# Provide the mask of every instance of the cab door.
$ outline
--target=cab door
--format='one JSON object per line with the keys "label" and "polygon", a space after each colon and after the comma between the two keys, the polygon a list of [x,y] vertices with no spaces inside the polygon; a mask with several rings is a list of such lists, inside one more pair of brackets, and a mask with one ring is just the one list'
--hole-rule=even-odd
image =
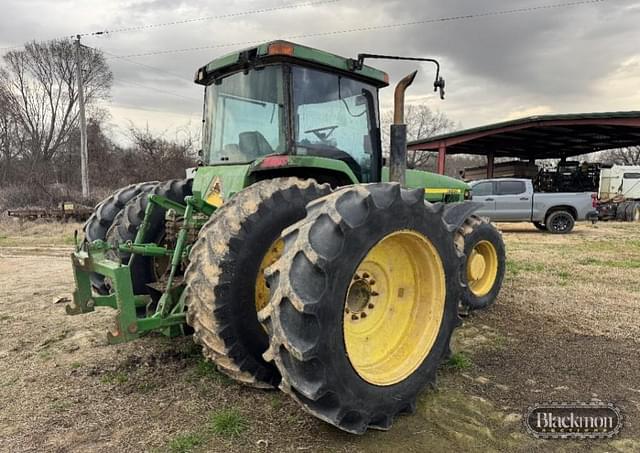
{"label": "cab door", "polygon": [[490,181],[481,181],[474,184],[472,182],[471,187],[472,201],[482,203],[483,206],[478,210],[474,212],[474,214],[492,219],[495,215],[496,205],[494,195],[494,182]]}

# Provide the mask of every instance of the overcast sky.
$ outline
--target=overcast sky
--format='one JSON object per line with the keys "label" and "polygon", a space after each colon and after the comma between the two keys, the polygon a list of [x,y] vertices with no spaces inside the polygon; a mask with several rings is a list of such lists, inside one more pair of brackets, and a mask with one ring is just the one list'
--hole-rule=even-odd
{"label": "overcast sky", "polygon": [[[526,12],[385,28],[374,30],[292,39],[297,42],[348,56],[363,52],[440,58],[447,83],[447,99],[441,102],[432,94],[433,66],[376,61],[375,65],[389,72],[392,84],[415,67],[422,70],[408,93],[410,102],[423,102],[441,111],[465,128],[502,120],[537,114],[597,111],[640,110],[640,0],[607,0],[601,2]],[[242,46],[223,46],[229,43],[264,41],[301,35],[388,25],[449,17],[566,3],[573,0],[372,0],[339,0],[335,2],[239,16],[83,38],[83,43],[120,56],[158,51],[210,46],[206,49],[131,58],[136,62],[161,68],[171,73],[160,72],[119,59],[108,59],[114,73],[114,84],[109,108],[114,129],[122,131],[128,121],[170,134],[188,124],[195,128],[200,124],[202,88],[191,81],[195,70],[214,58]],[[90,0],[76,1],[0,0],[0,47],[19,45],[31,39],[42,39],[100,30],[111,30],[299,4],[301,0],[191,1],[161,0]],[[382,92],[383,109],[391,107],[392,88]]]}

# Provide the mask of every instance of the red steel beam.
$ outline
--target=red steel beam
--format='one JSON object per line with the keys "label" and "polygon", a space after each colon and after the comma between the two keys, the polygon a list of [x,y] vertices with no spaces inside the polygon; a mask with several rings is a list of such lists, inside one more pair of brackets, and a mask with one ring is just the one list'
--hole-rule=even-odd
{"label": "red steel beam", "polygon": [[438,174],[444,175],[445,171],[446,159],[446,145],[442,142],[439,147],[438,152],[437,170]]}
{"label": "red steel beam", "polygon": [[432,151],[439,150],[442,144],[447,147],[462,143],[487,136],[531,128],[554,126],[577,126],[602,125],[640,127],[640,118],[606,118],[604,119],[550,120],[533,122],[501,127],[493,129],[465,134],[451,137],[429,143],[408,145],[408,150],[428,150]]}

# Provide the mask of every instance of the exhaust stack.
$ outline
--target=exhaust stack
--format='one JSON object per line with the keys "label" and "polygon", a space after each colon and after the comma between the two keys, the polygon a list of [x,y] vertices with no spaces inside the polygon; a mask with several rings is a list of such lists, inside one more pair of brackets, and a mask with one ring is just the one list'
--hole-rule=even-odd
{"label": "exhaust stack", "polygon": [[394,95],[394,120],[390,130],[390,147],[389,180],[393,182],[399,182],[401,186],[406,186],[405,182],[407,145],[407,127],[404,121],[404,111],[405,91],[413,82],[418,71],[414,71],[398,82],[395,88]]}

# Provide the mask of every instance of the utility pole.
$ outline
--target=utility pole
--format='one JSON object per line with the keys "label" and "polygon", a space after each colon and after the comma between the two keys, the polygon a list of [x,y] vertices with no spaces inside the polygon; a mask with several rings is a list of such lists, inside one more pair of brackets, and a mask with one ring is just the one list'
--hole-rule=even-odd
{"label": "utility pole", "polygon": [[89,185],[88,162],[87,137],[84,99],[81,60],[81,53],[80,34],[76,35],[75,48],[76,70],[76,74],[78,89],[79,117],[80,123],[81,149],[80,153],[81,161],[81,173],[82,195],[85,200],[89,197]]}

